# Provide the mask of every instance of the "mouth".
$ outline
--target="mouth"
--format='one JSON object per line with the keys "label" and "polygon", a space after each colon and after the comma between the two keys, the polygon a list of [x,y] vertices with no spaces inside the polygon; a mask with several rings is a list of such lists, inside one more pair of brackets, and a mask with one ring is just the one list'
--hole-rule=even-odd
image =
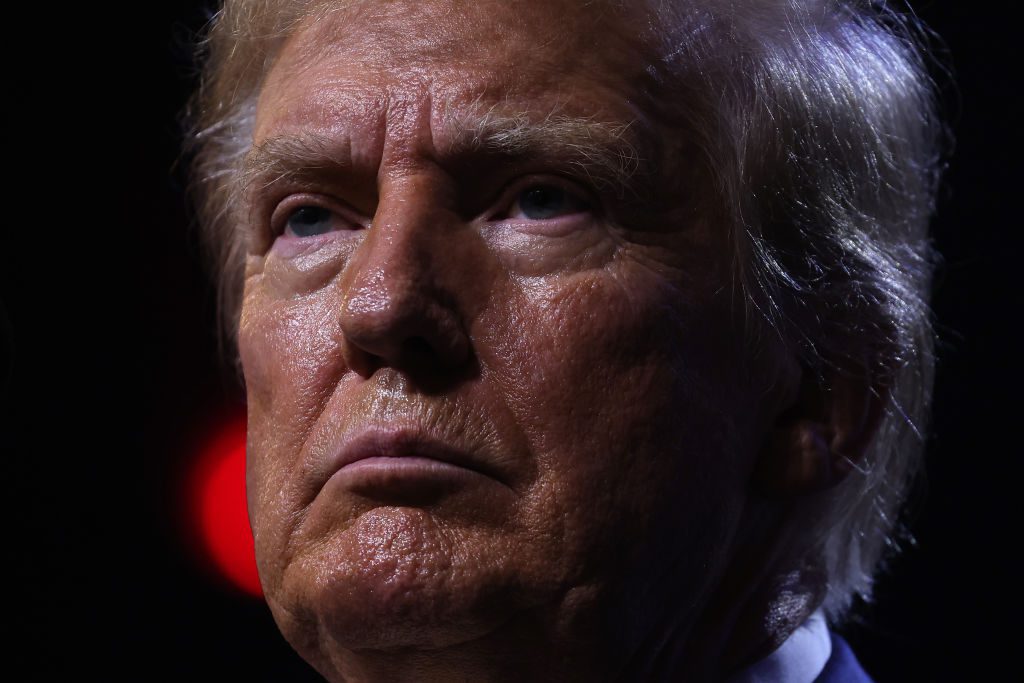
{"label": "mouth", "polygon": [[427,503],[468,486],[488,483],[509,487],[492,465],[483,457],[416,429],[393,428],[364,431],[347,440],[332,460],[331,474],[324,486],[337,487],[362,496],[390,502],[401,502],[406,504]]}

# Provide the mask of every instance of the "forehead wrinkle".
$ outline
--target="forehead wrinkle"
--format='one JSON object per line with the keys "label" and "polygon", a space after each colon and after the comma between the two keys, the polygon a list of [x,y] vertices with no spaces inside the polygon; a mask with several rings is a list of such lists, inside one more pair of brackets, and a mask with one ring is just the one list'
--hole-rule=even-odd
{"label": "forehead wrinkle", "polygon": [[[620,90],[634,86],[629,78],[613,84],[613,96],[623,104],[623,111],[609,115],[617,122],[600,121],[595,117],[574,117],[559,113],[575,97],[563,88],[565,54],[577,55],[568,61],[579,68],[582,57],[565,45],[554,57],[558,68],[531,73],[535,80],[525,83],[489,59],[493,49],[476,58],[465,55],[449,67],[459,74],[468,61],[488,66],[486,78],[437,79],[435,71],[440,55],[420,49],[409,55],[397,49],[391,34],[370,41],[356,29],[369,21],[374,32],[386,30],[384,25],[369,20],[387,16],[386,25],[408,23],[408,17],[395,15],[391,3],[378,4],[358,2],[336,3],[325,15],[339,21],[315,21],[302,27],[305,39],[292,42],[292,59],[299,63],[278,73],[284,88],[297,94],[277,122],[302,128],[302,118],[333,119],[344,128],[351,128],[354,142],[362,140],[355,128],[359,120],[373,125],[359,105],[371,106],[379,113],[377,153],[397,152],[386,163],[417,163],[424,160],[440,161],[449,155],[474,152],[550,158],[559,157],[595,180],[623,185],[645,161],[637,149],[653,154],[659,147],[649,129],[648,112],[638,111],[631,93]],[[511,91],[503,103],[470,115],[446,116],[452,102],[469,102],[472,111],[482,98],[494,102],[494,96]],[[336,63],[337,69],[322,68],[316,76],[320,95],[294,90],[298,76],[317,64]],[[349,81],[353,74],[385,66],[389,67],[374,84]],[[368,87],[379,96],[366,102],[368,92],[351,93],[352,86]],[[356,73],[343,67],[355,54],[361,58]],[[349,99],[342,108],[334,98],[348,90]],[[584,100],[592,100],[596,89],[589,87],[581,91]],[[461,47],[474,44],[459,33]],[[523,100],[521,109],[509,104],[510,99]],[[550,113],[539,116],[522,112],[546,110]],[[597,90],[607,90],[609,84],[597,84]],[[379,64],[374,55],[384,58]]]}
{"label": "forehead wrinkle", "polygon": [[[297,119],[253,146],[243,159],[236,188],[239,195],[262,191],[285,179],[310,180],[339,172],[358,171],[375,176],[426,161],[446,166],[448,161],[499,157],[514,160],[537,160],[577,175],[601,190],[612,189],[619,197],[643,195],[639,177],[650,172],[653,159],[640,153],[652,150],[650,124],[641,113],[625,120],[601,120],[595,115],[571,115],[563,102],[546,105],[540,114],[526,103],[504,102],[482,105],[483,96],[468,99],[453,92],[437,98],[429,84],[421,80],[415,105],[405,97],[396,98],[389,96],[372,98],[377,115],[362,108],[335,112],[329,126],[302,126]],[[380,131],[382,146],[405,150],[409,155],[386,154],[384,147],[367,159],[355,159],[358,136],[377,129],[377,119],[389,130]]]}
{"label": "forehead wrinkle", "polygon": [[[473,133],[457,140],[447,153],[426,155],[433,161],[438,161],[443,166],[447,158],[481,156],[497,156],[526,159],[536,159],[554,163],[585,178],[597,189],[613,189],[619,197],[630,195],[636,198],[642,193],[636,180],[642,161],[634,146],[622,137],[620,127],[610,128],[596,127],[592,124],[572,120],[545,127],[530,126]],[[271,148],[247,161],[243,182],[247,188],[264,189],[286,178],[299,179],[346,168],[345,162],[327,152],[330,147],[329,139],[311,143],[298,139],[275,139]]]}

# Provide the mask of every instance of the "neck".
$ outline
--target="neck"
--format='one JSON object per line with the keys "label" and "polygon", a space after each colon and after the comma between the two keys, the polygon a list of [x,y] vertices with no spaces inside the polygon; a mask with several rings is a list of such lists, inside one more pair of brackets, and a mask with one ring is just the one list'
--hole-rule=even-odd
{"label": "neck", "polygon": [[[811,593],[787,591],[780,596],[768,590],[751,593],[746,604],[726,614],[715,611],[713,600],[701,620],[688,620],[683,610],[659,616],[630,654],[616,649],[595,625],[576,624],[573,638],[550,638],[551,625],[527,614],[478,639],[439,649],[408,648],[366,651],[345,651],[317,667],[331,681],[435,681],[474,680],[498,682],[586,680],[645,681],[720,681],[773,652],[813,611],[815,603]],[[774,594],[774,600],[760,598]]]}
{"label": "neck", "polygon": [[583,680],[708,682],[724,680],[774,651],[820,604],[825,583],[812,566],[794,570],[785,560],[790,557],[777,531],[785,526],[764,514],[756,525],[738,527],[747,530],[729,544],[733,548],[718,567],[705,567],[704,576],[719,576],[717,581],[696,592],[693,583],[678,578],[687,574],[684,557],[663,564],[660,574],[640,586],[624,577],[610,585],[585,585],[568,590],[556,608],[522,610],[499,627],[475,639],[437,648],[411,647],[356,651],[324,646],[331,657],[316,663],[322,674],[331,681],[425,681],[477,680],[498,682]]}
{"label": "neck", "polygon": [[[823,573],[818,567],[808,564],[794,568],[791,539],[785,531],[792,527],[778,510],[764,510],[755,506],[748,509],[718,582],[709,589],[702,604],[689,611],[673,602],[674,610],[666,612],[618,678],[624,681],[722,681],[772,653],[812,614],[822,602],[826,584]],[[698,616],[687,619],[687,613]]]}

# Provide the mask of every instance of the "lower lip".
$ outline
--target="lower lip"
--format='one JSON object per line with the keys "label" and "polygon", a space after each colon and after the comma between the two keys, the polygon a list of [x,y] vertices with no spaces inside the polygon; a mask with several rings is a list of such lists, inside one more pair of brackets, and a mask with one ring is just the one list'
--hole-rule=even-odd
{"label": "lower lip", "polygon": [[342,467],[331,477],[336,483],[354,492],[366,495],[435,495],[453,490],[483,476],[477,472],[449,463],[430,458],[418,456],[389,457],[385,456],[375,456],[356,461]]}

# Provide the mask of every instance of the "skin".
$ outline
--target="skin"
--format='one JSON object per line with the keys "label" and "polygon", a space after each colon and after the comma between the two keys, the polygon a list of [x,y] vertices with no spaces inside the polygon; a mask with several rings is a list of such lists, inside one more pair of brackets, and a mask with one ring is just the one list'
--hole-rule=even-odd
{"label": "skin", "polygon": [[[752,358],[732,295],[728,240],[701,207],[699,162],[688,154],[687,136],[659,115],[635,31],[643,17],[582,9],[579,2],[420,2],[354,3],[295,29],[269,73],[258,102],[253,148],[290,136],[329,140],[331,162],[312,176],[275,175],[247,183],[244,216],[250,240],[239,340],[249,402],[248,491],[261,582],[277,623],[295,649],[331,681],[714,679],[773,649],[815,606],[820,587],[781,560],[787,503],[751,492],[757,477],[788,493],[818,479],[816,445],[835,434],[805,422],[779,433],[779,416],[797,400],[801,377],[790,358],[766,342]],[[560,116],[605,125],[635,150],[642,194],[600,184],[554,157],[466,149],[453,122],[477,122],[489,112],[538,124]],[[367,480],[338,475],[334,454],[362,432],[399,427],[429,436],[468,453],[483,472],[439,480],[407,473]],[[570,197],[551,218],[532,219],[522,205],[522,191],[537,184],[558,187]],[[304,238],[290,231],[301,206],[328,209],[328,229]],[[807,597],[780,613],[771,600],[785,582],[789,594]]]}

